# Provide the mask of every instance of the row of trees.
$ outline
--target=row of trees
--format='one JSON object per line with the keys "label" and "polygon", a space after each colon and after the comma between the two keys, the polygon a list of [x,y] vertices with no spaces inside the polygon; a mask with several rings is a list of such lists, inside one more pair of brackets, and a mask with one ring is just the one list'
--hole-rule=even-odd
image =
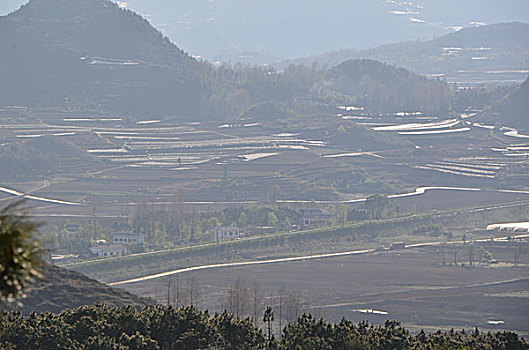
{"label": "row of trees", "polygon": [[176,245],[186,242],[210,242],[214,239],[213,232],[216,227],[223,226],[251,227],[255,228],[267,226],[274,227],[279,230],[290,229],[292,225],[300,223],[301,209],[285,206],[266,206],[252,205],[247,207],[227,208],[217,212],[204,212],[190,211],[184,206],[178,203],[170,206],[160,207],[148,202],[138,204],[126,219],[114,225],[113,230],[130,230],[135,232],[144,233],[148,241],[164,244]]}
{"label": "row of trees", "polygon": [[[161,206],[151,202],[145,201],[137,204],[130,213],[125,213],[109,227],[101,227],[95,213],[93,219],[83,225],[75,232],[69,232],[66,227],[72,222],[68,222],[61,228],[54,225],[47,225],[39,234],[39,241],[49,249],[61,249],[73,252],[82,252],[87,250],[95,241],[100,239],[111,240],[112,232],[129,231],[145,234],[147,241],[162,247],[171,247],[189,243],[211,242],[215,241],[214,232],[217,227],[224,226],[235,226],[248,229],[248,233],[258,233],[261,228],[266,227],[276,231],[289,230],[302,223],[303,207],[285,204],[279,205],[251,205],[247,207],[226,208],[220,211],[213,212],[209,211],[205,212],[192,211],[178,201],[171,205]],[[330,224],[334,226],[341,225],[349,222],[398,216],[403,214],[399,206],[391,208],[389,198],[385,195],[376,194],[368,197],[364,209],[352,208],[346,205],[327,205],[326,208],[331,214]],[[312,203],[308,207],[319,207],[318,203]]]}
{"label": "row of trees", "polygon": [[[226,311],[212,315],[192,307],[179,308],[152,306],[139,310],[131,306],[112,308],[102,305],[96,305],[67,310],[57,314],[33,314],[25,318],[18,313],[0,313],[0,346],[5,349],[200,349],[388,349],[503,349],[520,350],[529,349],[528,344],[516,334],[511,332],[481,333],[477,328],[472,332],[458,331],[412,334],[397,321],[387,321],[382,327],[363,322],[356,324],[345,319],[335,324],[305,314],[283,327],[280,339],[275,339],[269,332],[267,337],[261,329],[256,328],[249,318],[241,319]],[[270,327],[275,321],[273,308],[267,308],[261,319]]]}
{"label": "row of trees", "polygon": [[[250,283],[238,277],[226,291],[224,300],[221,305],[222,309],[227,311],[240,318],[249,317],[253,319],[254,326],[258,328],[261,324],[260,317],[265,310],[267,306],[273,306],[276,311],[275,318],[278,323],[279,329],[288,322],[293,321],[304,312],[309,310],[300,294],[295,291],[287,289],[283,286],[276,290],[265,290],[257,280]],[[167,277],[165,287],[156,291],[156,300],[168,306],[178,308],[184,306],[200,307],[205,299],[200,281],[194,276],[183,277],[176,275]]]}
{"label": "row of trees", "polygon": [[269,226],[281,230],[291,229],[292,225],[299,224],[301,216],[301,209],[294,208],[287,206],[262,206],[254,205],[244,208],[226,208],[217,212],[201,212],[189,210],[178,202],[173,205],[163,206],[148,202],[140,202],[130,213],[124,214],[109,227],[103,227],[97,219],[97,214],[75,232],[69,232],[66,227],[73,222],[67,222],[61,227],[54,225],[48,225],[39,232],[39,241],[49,249],[62,249],[72,252],[80,252],[85,251],[97,240],[101,239],[110,240],[112,232],[129,231],[146,234],[146,241],[162,246],[174,246],[187,243],[210,242],[214,241],[214,229],[220,226],[257,227]]}

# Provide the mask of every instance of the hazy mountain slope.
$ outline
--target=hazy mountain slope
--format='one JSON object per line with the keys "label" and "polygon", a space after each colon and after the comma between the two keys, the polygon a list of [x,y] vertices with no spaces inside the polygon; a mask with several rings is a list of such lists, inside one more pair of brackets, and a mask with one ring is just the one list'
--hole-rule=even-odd
{"label": "hazy mountain slope", "polygon": [[20,309],[24,314],[28,314],[33,311],[57,313],[68,308],[73,308],[96,303],[103,303],[112,306],[135,305],[142,307],[153,303],[145,298],[141,298],[120,289],[114,289],[78,273],[54,266],[48,265],[45,270],[42,277],[34,282],[27,293],[27,298],[23,300],[23,305]]}
{"label": "hazy mountain slope", "polygon": [[[443,73],[447,75],[463,70],[468,71],[482,71],[504,69],[523,69],[529,67],[529,24],[516,22],[490,25],[463,29],[457,32],[448,34],[432,40],[407,42],[382,46],[377,48],[360,51],[354,49],[331,52],[326,54],[293,61],[299,63],[308,63],[316,61],[327,66],[332,66],[352,58],[368,58],[394,64],[422,74],[428,74]],[[498,72],[492,72],[490,79],[494,79],[494,73],[498,76]]]}
{"label": "hazy mountain slope", "polygon": [[529,129],[529,78],[518,87],[513,90],[497,108],[497,110],[501,123]]}
{"label": "hazy mountain slope", "polygon": [[[511,21],[529,22],[529,2],[522,0],[499,1],[495,0],[446,0],[442,1],[422,0],[405,1],[395,0],[291,0],[287,1],[231,0],[156,0],[127,0],[119,3],[149,19],[153,25],[189,52],[211,59],[248,60],[266,54],[289,58],[310,55],[343,48],[368,48],[390,43],[419,39],[423,40],[449,33],[457,28],[468,27],[480,22],[488,24]],[[0,5],[0,14],[11,12],[28,0],[1,0]]]}
{"label": "hazy mountain slope", "polygon": [[40,178],[44,176],[49,176],[61,170],[66,170],[75,164],[81,164],[92,165],[103,162],[81,148],[64,138],[49,135],[35,138],[30,138],[26,141],[17,142],[0,145],[0,177],[4,179],[17,179]]}
{"label": "hazy mountain slope", "polygon": [[358,105],[365,107],[371,112],[377,113],[401,111],[414,111],[418,110],[428,113],[446,113],[450,105],[450,93],[446,84],[425,78],[402,68],[398,68],[380,62],[369,60],[349,60],[329,70],[327,78],[330,88],[347,95],[356,97]]}
{"label": "hazy mountain slope", "polygon": [[143,0],[122,1],[131,9],[143,15],[148,15],[149,20],[173,40],[190,52],[211,59],[215,57],[222,60],[226,58],[245,60],[259,52],[282,57],[296,57],[349,47],[366,48],[396,42],[420,39],[427,39],[449,33],[455,28],[472,26],[471,22],[495,23],[515,20],[529,22],[529,3],[525,0],[509,0],[508,4],[497,0],[448,0],[442,1],[420,0],[409,1],[365,0],[291,0],[287,1],[273,0],[268,1],[250,0],[182,0],[178,1],[164,0],[153,1]]}
{"label": "hazy mountain slope", "polygon": [[5,48],[0,56],[0,105],[67,106],[82,107],[88,105],[131,114],[174,115],[199,115],[200,100],[205,92],[201,76],[202,65],[189,57],[158,32],[146,21],[132,12],[123,10],[108,0],[32,0],[13,14],[0,18],[0,47]]}

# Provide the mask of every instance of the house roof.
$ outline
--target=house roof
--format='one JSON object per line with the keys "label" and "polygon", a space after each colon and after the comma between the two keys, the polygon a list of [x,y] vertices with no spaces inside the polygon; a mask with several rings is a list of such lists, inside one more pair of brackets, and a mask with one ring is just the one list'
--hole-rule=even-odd
{"label": "house roof", "polygon": [[331,214],[327,211],[322,209],[318,209],[310,208],[308,209],[303,209],[303,216],[306,217],[314,217],[319,216],[317,217],[326,216],[331,216]]}
{"label": "house roof", "polygon": [[217,229],[228,231],[227,230],[231,231],[234,230],[241,230],[237,227],[233,226],[228,226],[230,227],[218,227]]}
{"label": "house roof", "polygon": [[139,233],[123,232],[117,232],[119,233],[114,233],[113,236],[133,237],[144,237],[144,235],[143,233]]}

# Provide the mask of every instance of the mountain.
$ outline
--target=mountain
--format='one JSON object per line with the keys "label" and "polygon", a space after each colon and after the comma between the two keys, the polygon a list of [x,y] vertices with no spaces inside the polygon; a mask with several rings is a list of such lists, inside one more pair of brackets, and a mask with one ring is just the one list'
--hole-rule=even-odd
{"label": "mountain", "polygon": [[406,69],[371,60],[349,60],[329,70],[327,80],[330,88],[343,94],[355,97],[357,105],[364,107],[372,113],[382,113],[400,111],[414,112],[418,110],[428,113],[440,114],[448,112],[450,105],[450,91],[446,84],[412,73]]}
{"label": "mountain", "polygon": [[[28,314],[33,311],[58,313],[66,309],[99,303],[103,303],[112,306],[116,306],[133,305],[141,307],[154,304],[146,298],[141,298],[119,289],[115,289],[100,283],[81,274],[51,265],[47,265],[42,277],[33,282],[27,293],[27,298],[22,301],[23,305],[15,307],[23,313]],[[15,308],[13,304],[6,308]]]}
{"label": "mountain", "polygon": [[204,65],[187,55],[137,14],[123,9],[108,0],[32,0],[17,11],[0,18],[0,47],[4,48],[0,57],[0,105],[20,105],[34,107],[56,107],[104,109],[123,113],[165,116],[200,116],[200,102],[207,89],[204,83]]}
{"label": "mountain", "polygon": [[367,50],[348,49],[292,61],[291,63],[309,63],[316,62],[330,67],[350,59],[358,59],[363,58],[376,60],[399,66],[421,74],[430,74],[445,78],[449,82],[457,81],[481,83],[502,80],[507,83],[524,80],[529,62],[529,23],[513,22],[481,26],[473,28],[467,28],[427,41],[412,41],[382,46]]}
{"label": "mountain", "polygon": [[266,1],[254,0],[181,0],[177,1],[167,0],[148,1],[144,0],[126,0],[118,3],[147,17],[155,27],[159,28],[169,37],[194,55],[200,55],[210,60],[225,61],[228,57],[235,61],[247,60],[263,54],[286,58],[305,56],[350,47],[367,48],[385,44],[419,39],[423,40],[449,33],[458,28],[472,26],[481,23],[495,23],[509,21],[529,21],[529,3],[525,0],[511,0],[507,3],[495,0],[445,0],[441,2],[428,0],[399,1],[373,0],[273,0]]}
{"label": "mountain", "polygon": [[518,87],[517,87],[497,106],[496,111],[498,114],[502,124],[513,125],[511,126],[521,127],[525,129],[529,129],[529,78],[528,78]]}
{"label": "mountain", "polygon": [[[122,7],[127,7],[143,16],[181,47],[194,55],[200,55],[211,61],[241,61],[255,63],[259,61],[269,63],[273,56],[282,59],[314,55],[323,52],[349,48],[368,48],[396,42],[424,40],[450,33],[460,28],[478,25],[511,21],[529,22],[529,3],[525,0],[510,0],[506,2],[495,0],[446,0],[442,1],[420,0],[407,1],[381,0],[291,0],[287,2],[278,0],[261,1],[257,0],[175,0],[128,0],[116,2]],[[1,0],[0,5],[0,14],[7,14],[28,0]]]}

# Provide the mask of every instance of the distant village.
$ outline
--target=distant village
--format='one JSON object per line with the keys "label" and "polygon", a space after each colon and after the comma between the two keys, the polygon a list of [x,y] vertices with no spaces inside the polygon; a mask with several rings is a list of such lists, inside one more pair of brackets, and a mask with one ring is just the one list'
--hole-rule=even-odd
{"label": "distant village", "polygon": [[[147,241],[145,234],[134,232],[117,232],[112,234],[110,240],[100,239],[94,242],[86,252],[82,253],[61,252],[51,255],[51,260],[55,263],[62,263],[73,260],[82,260],[86,259],[116,257],[153,251],[161,249],[157,244]],[[253,227],[223,226],[219,226],[211,233],[217,243],[236,240],[247,237],[267,235],[280,231],[280,227],[271,226]],[[328,226],[331,224],[332,215],[326,210],[318,208],[302,209],[302,216],[299,224],[293,224],[291,228],[294,230]],[[81,228],[80,224],[68,223],[63,228],[70,234],[77,234]]]}

